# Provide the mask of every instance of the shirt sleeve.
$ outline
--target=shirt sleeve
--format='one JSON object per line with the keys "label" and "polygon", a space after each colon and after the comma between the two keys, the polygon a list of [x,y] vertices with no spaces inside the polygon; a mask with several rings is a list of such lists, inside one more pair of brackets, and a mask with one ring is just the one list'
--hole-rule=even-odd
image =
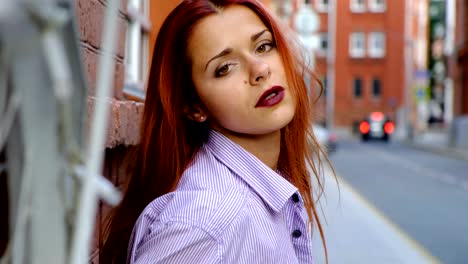
{"label": "shirt sleeve", "polygon": [[220,263],[220,255],[217,240],[201,228],[191,225],[177,222],[166,225],[155,232],[136,249],[136,255],[134,256],[135,264],[158,263],[195,263],[199,264],[212,263]]}

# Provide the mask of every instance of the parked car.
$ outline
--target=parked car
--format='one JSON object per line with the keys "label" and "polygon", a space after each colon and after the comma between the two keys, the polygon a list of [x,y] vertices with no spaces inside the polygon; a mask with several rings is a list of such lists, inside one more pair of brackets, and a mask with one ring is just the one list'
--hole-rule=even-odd
{"label": "parked car", "polygon": [[324,127],[320,125],[314,123],[313,127],[313,131],[316,138],[319,144],[323,147],[325,151],[329,154],[336,151],[337,145],[337,138],[336,134]]}
{"label": "parked car", "polygon": [[359,130],[361,135],[361,139],[364,141],[375,139],[379,139],[384,141],[388,141],[391,135],[394,131],[394,124],[387,115],[381,112],[373,112],[366,116],[364,120],[360,122],[359,126]]}

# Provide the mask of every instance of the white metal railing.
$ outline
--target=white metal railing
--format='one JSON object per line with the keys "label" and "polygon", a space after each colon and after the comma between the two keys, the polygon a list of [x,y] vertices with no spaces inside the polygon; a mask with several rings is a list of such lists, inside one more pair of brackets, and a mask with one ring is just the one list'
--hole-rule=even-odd
{"label": "white metal railing", "polygon": [[40,263],[61,264],[66,263],[81,264],[88,263],[91,239],[99,198],[114,206],[120,201],[120,194],[114,186],[101,175],[104,153],[104,143],[108,121],[109,104],[106,98],[111,95],[114,72],[114,55],[119,1],[109,0],[106,9],[103,33],[102,56],[99,62],[95,112],[92,117],[88,143],[84,141],[83,132],[85,116],[87,89],[82,68],[75,27],[71,0],[15,0],[0,5],[0,107],[0,146],[7,156],[7,165],[0,164],[7,172],[9,182],[10,218],[10,239],[7,251],[0,263]]}

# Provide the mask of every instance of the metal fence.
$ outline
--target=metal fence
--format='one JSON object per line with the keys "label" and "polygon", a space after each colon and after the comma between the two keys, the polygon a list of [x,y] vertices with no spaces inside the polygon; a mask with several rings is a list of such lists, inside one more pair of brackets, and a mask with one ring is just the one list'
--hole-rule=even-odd
{"label": "metal fence", "polygon": [[[74,263],[87,263],[98,201],[102,199],[111,204],[117,204],[121,196],[113,185],[100,175],[102,169],[108,110],[106,99],[110,95],[114,72],[113,57],[116,35],[118,1],[107,1],[102,44],[102,55],[98,65],[98,74],[95,111],[90,120],[86,120],[87,83],[81,62],[72,0],[2,0],[0,4],[0,149],[6,159],[0,166],[7,178],[9,201],[9,242],[6,252],[1,259],[0,263],[49,263],[53,264]],[[88,122],[91,129],[86,129]]]}

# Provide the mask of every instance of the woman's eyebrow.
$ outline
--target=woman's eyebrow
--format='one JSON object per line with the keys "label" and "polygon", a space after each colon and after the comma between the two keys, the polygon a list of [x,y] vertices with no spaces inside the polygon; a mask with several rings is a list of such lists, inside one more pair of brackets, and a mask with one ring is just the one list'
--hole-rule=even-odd
{"label": "woman's eyebrow", "polygon": [[209,63],[215,59],[216,59],[223,56],[230,54],[233,50],[232,48],[227,48],[225,49],[218,54],[216,55],[208,61],[205,67],[205,72],[207,68]]}
{"label": "woman's eyebrow", "polygon": [[[230,54],[233,50],[232,48],[226,48],[218,54],[216,55],[208,61],[205,67],[205,72],[210,62],[220,57]],[[268,28],[263,30],[251,36],[251,40],[254,41],[258,39],[258,38],[266,32],[269,32]]]}
{"label": "woman's eyebrow", "polygon": [[258,39],[263,33],[268,32],[270,31],[268,29],[264,29],[266,30],[263,30],[251,36],[251,40],[254,41]]}

